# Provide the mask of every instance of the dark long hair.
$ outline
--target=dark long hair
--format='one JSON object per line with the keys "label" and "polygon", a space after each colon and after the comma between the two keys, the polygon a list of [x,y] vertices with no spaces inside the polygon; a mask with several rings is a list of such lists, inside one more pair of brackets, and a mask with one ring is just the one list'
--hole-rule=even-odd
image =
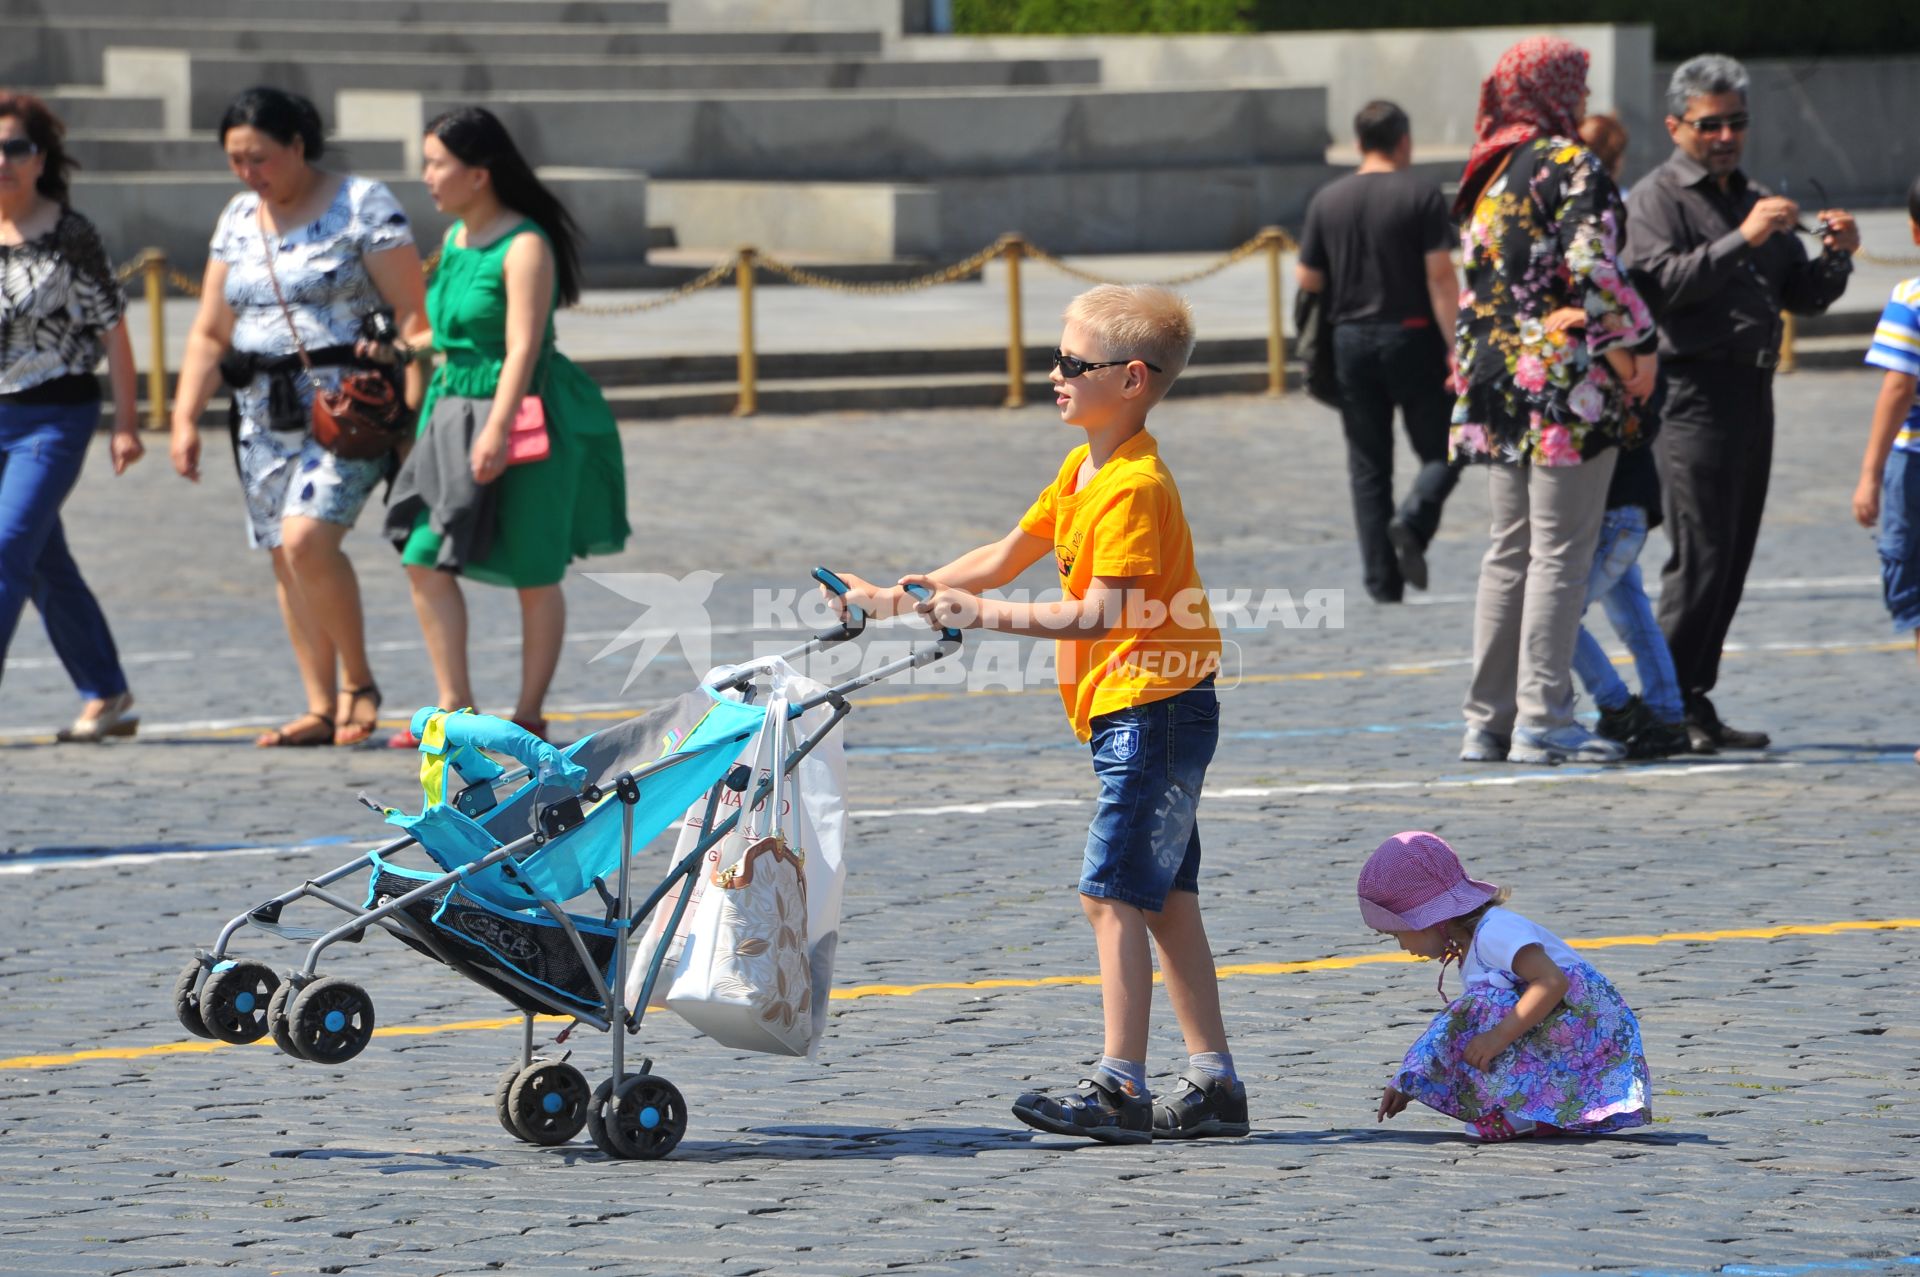
{"label": "dark long hair", "polygon": [[494,192],[503,205],[531,219],[544,233],[554,251],[558,289],[562,306],[575,304],[580,298],[580,271],[577,248],[581,235],[572,217],[554,193],[538,178],[499,119],[485,108],[468,106],[445,112],[427,124],[427,134],[436,138],[463,165],[487,169],[491,176]]}
{"label": "dark long hair", "polygon": [[0,116],[19,118],[27,136],[35,145],[44,161],[42,172],[36,183],[39,194],[64,206],[70,202],[69,178],[71,171],[80,166],[64,149],[64,125],[41,98],[25,93],[0,93]]}
{"label": "dark long hair", "polygon": [[235,128],[251,127],[267,135],[283,146],[290,146],[297,137],[302,141],[305,159],[310,163],[318,161],[325,152],[322,120],[315,105],[304,97],[270,86],[257,86],[243,91],[230,102],[219,123],[218,132],[222,145],[227,134]]}

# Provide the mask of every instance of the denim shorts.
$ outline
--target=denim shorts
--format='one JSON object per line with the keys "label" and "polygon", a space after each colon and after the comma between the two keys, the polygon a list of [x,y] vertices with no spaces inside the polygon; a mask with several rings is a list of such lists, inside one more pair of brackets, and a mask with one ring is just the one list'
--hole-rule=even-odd
{"label": "denim shorts", "polygon": [[1204,778],[1219,738],[1218,703],[1212,678],[1173,697],[1101,715],[1091,721],[1094,772],[1100,786],[1097,809],[1091,822],[1079,889],[1083,895],[1116,900],[1152,912],[1161,911],[1171,890],[1196,891],[1201,849],[1196,817]]}
{"label": "denim shorts", "polygon": [[1883,478],[1878,548],[1882,563],[1884,601],[1897,633],[1920,629],[1920,455],[1897,449],[1889,454]]}

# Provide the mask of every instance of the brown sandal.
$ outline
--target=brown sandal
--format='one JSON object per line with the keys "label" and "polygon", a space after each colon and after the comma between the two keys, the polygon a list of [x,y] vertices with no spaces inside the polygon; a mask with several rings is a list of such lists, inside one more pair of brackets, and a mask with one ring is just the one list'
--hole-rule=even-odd
{"label": "brown sandal", "polygon": [[[308,711],[278,728],[273,729],[258,737],[255,743],[258,748],[293,747],[314,747],[332,743],[335,732],[335,721],[331,716],[314,711]],[[310,722],[316,726],[307,729],[302,725]]]}
{"label": "brown sandal", "polygon": [[[357,745],[371,738],[378,727],[378,715],[383,699],[377,684],[370,683],[362,687],[345,689],[344,694],[347,699],[347,714],[333,734],[332,743],[341,746]],[[373,713],[368,719],[355,718],[353,712],[361,702],[371,702]]]}

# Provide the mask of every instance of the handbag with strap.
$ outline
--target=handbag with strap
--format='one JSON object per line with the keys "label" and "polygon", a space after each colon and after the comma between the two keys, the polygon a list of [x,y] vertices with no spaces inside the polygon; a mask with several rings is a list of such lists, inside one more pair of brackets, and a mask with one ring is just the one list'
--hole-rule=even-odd
{"label": "handbag with strap", "polygon": [[[772,782],[761,831],[745,835],[743,846],[731,839],[722,844],[723,861],[707,873],[666,1003],[670,1010],[725,1047],[786,1055],[808,1055],[814,1037],[813,984],[810,966],[804,853],[789,844],[782,808],[791,798],[788,764],[789,701],[776,695],[769,701],[761,737]],[[742,811],[738,828],[748,826],[755,813]]]}
{"label": "handbag with strap", "polygon": [[269,281],[292,336],[305,374],[314,390],[311,408],[311,432],[318,445],[344,459],[367,460],[383,457],[404,442],[409,422],[406,404],[392,376],[376,368],[355,368],[343,374],[336,388],[326,388],[314,374],[315,367],[300,334],[273,267],[273,248],[269,245],[262,204],[259,216],[264,260]]}
{"label": "handbag with strap", "polygon": [[543,351],[540,368],[540,389],[524,396],[519,405],[509,431],[508,466],[546,460],[551,454],[551,441],[543,402],[547,379],[547,352]]}

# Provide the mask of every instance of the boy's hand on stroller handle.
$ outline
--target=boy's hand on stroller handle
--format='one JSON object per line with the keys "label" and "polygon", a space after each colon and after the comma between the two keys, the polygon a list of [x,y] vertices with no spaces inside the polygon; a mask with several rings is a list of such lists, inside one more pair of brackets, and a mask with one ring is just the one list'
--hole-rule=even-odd
{"label": "boy's hand on stroller handle", "polygon": [[[824,566],[816,566],[812,573],[813,578],[821,585],[850,632],[856,632],[863,627],[867,617],[866,610],[851,596],[853,587],[839,575]],[[872,587],[868,586],[864,593],[870,595]]]}
{"label": "boy's hand on stroller handle", "polygon": [[979,621],[979,599],[969,593],[940,585],[925,576],[913,575],[901,579],[898,587],[916,600],[914,611],[941,630],[943,641],[956,642],[963,638],[958,625]]}

